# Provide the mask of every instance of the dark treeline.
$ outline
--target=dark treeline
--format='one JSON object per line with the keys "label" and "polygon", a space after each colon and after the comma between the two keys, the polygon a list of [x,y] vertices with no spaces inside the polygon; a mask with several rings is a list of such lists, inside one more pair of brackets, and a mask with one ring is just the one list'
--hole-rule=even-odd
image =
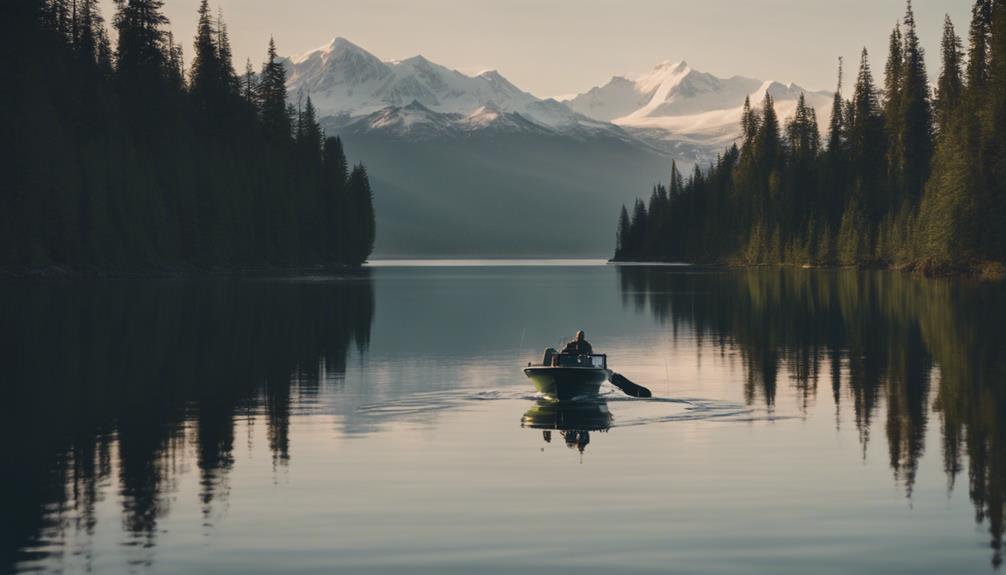
{"label": "dark treeline", "polygon": [[0,478],[0,573],[15,571],[50,552],[52,541],[94,536],[100,502],[116,493],[121,499],[123,529],[136,549],[153,546],[176,493],[178,478],[191,463],[199,471],[199,502],[208,521],[226,498],[230,473],[246,439],[240,430],[262,425],[275,466],[286,466],[291,457],[290,422],[298,404],[309,402],[327,385],[344,385],[348,356],[368,348],[375,305],[372,282],[365,272],[332,282],[253,281],[230,278],[147,280],[12,280],[4,283],[0,300],[0,360],[5,368],[0,404],[0,445],[8,461]]}
{"label": "dark treeline", "polygon": [[206,1],[201,3],[191,66],[183,66],[181,48],[169,31],[160,0],[120,0],[111,24],[118,38],[113,48],[96,0],[7,0],[0,6],[0,52],[9,71],[0,99],[0,172],[0,268],[21,269],[54,266],[125,269],[196,267],[358,265],[371,252],[375,231],[370,185],[363,165],[349,169],[339,139],[324,138],[309,98],[297,106],[288,105],[284,69],[270,40],[265,64],[257,75],[249,63],[240,77],[233,68],[227,29],[222,17],[213,15]]}
{"label": "dark treeline", "polygon": [[800,98],[794,116],[781,126],[771,95],[767,93],[759,111],[744,103],[741,145],[728,148],[715,163],[686,177],[673,165],[669,185],[656,185],[647,204],[638,199],[631,212],[623,207],[618,224],[615,259],[763,264],[870,265],[913,267],[927,271],[953,271],[1006,260],[1006,33],[1006,0],[976,0],[966,53],[949,17],[944,22],[942,69],[932,94],[910,2],[903,21],[892,32],[883,88],[877,86],[864,48],[851,100],[842,95],[841,67],[825,142],[820,137],[815,111]]}
{"label": "dark treeline", "polygon": [[[753,269],[715,273],[683,273],[659,267],[627,266],[618,269],[623,303],[672,326],[674,333],[694,334],[698,345],[724,357],[736,352],[745,367],[745,396],[750,404],[761,403],[774,410],[780,391],[790,385],[801,410],[825,400],[834,404],[837,426],[847,417],[856,425],[864,453],[878,427],[885,440],[891,470],[910,497],[933,418],[943,442],[930,451],[941,457],[950,488],[964,482],[975,509],[975,518],[989,527],[994,566],[1001,564],[1006,520],[1006,330],[1000,319],[1006,310],[1006,291],[1000,283],[945,279],[927,279],[884,271]],[[844,418],[841,409],[852,409]]]}

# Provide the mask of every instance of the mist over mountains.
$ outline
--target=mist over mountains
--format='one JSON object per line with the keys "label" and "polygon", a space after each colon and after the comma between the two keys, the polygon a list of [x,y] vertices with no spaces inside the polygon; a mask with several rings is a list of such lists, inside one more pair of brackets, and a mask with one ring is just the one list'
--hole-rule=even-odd
{"label": "mist over mountains", "polygon": [[375,256],[608,256],[614,244],[612,213],[669,176],[672,158],[685,170],[710,162],[739,136],[741,106],[747,95],[756,103],[771,92],[782,119],[790,115],[801,92],[825,119],[831,98],[829,93],[807,91],[799,86],[736,76],[724,79],[692,69],[686,62],[666,62],[635,78],[619,77],[565,101],[538,97],[520,89],[494,69],[470,76],[417,56],[403,60],[385,61],[345,39],[336,37],[329,45],[286,60],[289,94],[294,103],[309,95],[328,134],[342,137],[353,161],[364,162],[371,170],[379,228]]}

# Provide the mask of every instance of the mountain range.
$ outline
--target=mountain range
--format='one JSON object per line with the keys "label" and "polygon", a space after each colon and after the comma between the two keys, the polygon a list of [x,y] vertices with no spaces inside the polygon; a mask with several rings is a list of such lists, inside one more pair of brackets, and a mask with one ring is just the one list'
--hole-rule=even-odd
{"label": "mountain range", "polygon": [[832,94],[806,90],[796,85],[736,76],[724,79],[693,69],[685,62],[665,62],[634,78],[620,76],[564,101],[538,97],[519,88],[494,69],[470,76],[417,56],[403,60],[383,60],[344,38],[335,38],[329,45],[283,61],[288,71],[288,93],[295,102],[309,94],[327,133],[341,136],[351,159],[367,164],[374,184],[378,223],[377,256],[600,256],[612,253],[614,224],[609,215],[668,176],[672,158],[684,169],[708,163],[739,136],[741,107],[746,96],[757,105],[767,92],[773,96],[781,119],[791,115],[801,92],[825,122]]}
{"label": "mountain range", "polygon": [[[424,129],[427,125],[456,124],[462,130],[496,127],[526,129],[528,121],[539,127],[561,131],[604,131],[620,133],[617,127],[605,121],[598,121],[576,112],[554,99],[541,99],[519,89],[495,70],[485,71],[475,76],[469,76],[417,56],[403,60],[384,61],[345,39],[336,37],[329,45],[289,60],[288,90],[291,94],[310,93],[314,104],[322,114],[339,118],[346,122],[367,118],[375,129],[393,128],[401,132]],[[411,105],[410,111],[400,111]]]}
{"label": "mountain range", "polygon": [[[735,76],[726,79],[692,69],[685,61],[661,63],[648,72],[632,79],[621,76],[612,77],[607,83],[571,98],[565,102],[570,109],[600,121],[608,121],[652,142],[689,143],[714,154],[735,141],[740,135],[740,121],[744,99],[749,97],[753,106],[760,105],[767,93],[772,96],[780,118],[792,116],[799,96],[803,93],[808,104],[817,109],[819,120],[823,126],[830,110],[833,92],[807,90],[797,85]],[[697,160],[709,159],[699,156]]]}

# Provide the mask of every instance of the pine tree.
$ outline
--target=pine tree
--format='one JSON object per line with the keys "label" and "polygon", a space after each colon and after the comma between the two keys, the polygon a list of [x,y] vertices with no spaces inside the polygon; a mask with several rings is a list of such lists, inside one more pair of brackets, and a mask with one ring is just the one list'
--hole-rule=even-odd
{"label": "pine tree", "polygon": [[968,62],[966,74],[969,91],[972,96],[977,96],[984,91],[988,78],[988,44],[991,31],[992,7],[992,0],[976,0],[972,10],[972,19],[969,31],[969,43]]}
{"label": "pine tree", "polygon": [[825,207],[829,229],[837,229],[839,222],[839,218],[845,203],[847,151],[846,147],[847,133],[847,119],[844,113],[846,104],[842,96],[843,70],[843,59],[839,58],[837,87],[833,99],[827,138],[828,142],[825,160],[826,175],[824,179],[826,183],[822,188],[823,197],[820,203]]}
{"label": "pine tree", "polygon": [[299,120],[298,145],[300,148],[300,153],[312,158],[312,162],[318,157],[321,152],[322,146],[322,131],[317,119],[316,111],[311,100],[310,96],[307,96],[304,108]]}
{"label": "pine tree", "polygon": [[758,162],[763,166],[771,168],[776,166],[779,160],[781,151],[781,132],[779,120],[774,107],[774,100],[770,93],[766,92],[762,106],[761,119],[754,143],[755,153]]}
{"label": "pine tree", "polygon": [[[65,0],[51,0],[42,3],[38,6],[39,16],[44,30],[55,32],[58,35],[63,35],[63,22],[66,12],[66,4]],[[26,3],[25,7],[36,8]]]}
{"label": "pine tree", "polygon": [[[764,232],[775,227],[783,217],[783,213],[787,211],[782,195],[781,174],[784,161],[780,124],[775,110],[773,97],[767,91],[762,105],[760,125],[754,143],[754,158],[757,174],[751,189],[754,196],[753,217],[757,226]],[[774,257],[779,256],[779,250],[771,250],[767,247],[762,252]],[[771,239],[763,233],[761,237],[766,240]]]}
{"label": "pine tree", "polygon": [[250,58],[246,60],[246,65],[242,83],[242,95],[245,101],[257,109],[258,99],[258,87],[252,64]]}
{"label": "pine tree", "polygon": [[678,200],[684,191],[684,184],[683,177],[677,166],[676,160],[672,160],[671,173],[669,180],[668,193],[668,198],[672,201]]}
{"label": "pine tree", "polygon": [[208,0],[202,0],[198,9],[198,19],[196,37],[194,44],[194,53],[190,75],[190,92],[200,105],[212,107],[219,104],[221,89],[220,83],[221,67],[217,42],[217,32],[214,27],[209,7]]}
{"label": "pine tree", "polygon": [[376,228],[373,205],[373,196],[366,170],[363,166],[358,164],[351,171],[347,184],[347,215],[352,219],[349,228],[355,232],[350,240],[346,254],[347,264],[358,265],[364,262],[373,249]]}
{"label": "pine tree", "polygon": [[936,90],[936,96],[934,104],[934,115],[936,124],[941,128],[946,125],[951,114],[960,102],[963,90],[963,85],[961,65],[963,55],[961,39],[956,35],[951,18],[946,14],[941,45],[942,57],[942,68]]}
{"label": "pine tree", "polygon": [[118,8],[114,23],[119,35],[116,53],[117,72],[124,84],[131,88],[150,89],[151,85],[156,85],[163,72],[173,64],[165,56],[165,47],[174,48],[162,28],[168,24],[168,19],[162,14],[163,0],[117,0]]}
{"label": "pine tree", "polygon": [[96,0],[77,0],[74,4],[74,37],[74,47],[80,58],[87,63],[93,64],[98,62],[101,39],[101,35],[103,31],[103,20]]}
{"label": "pine tree", "polygon": [[761,118],[758,112],[751,107],[749,98],[745,98],[741,119],[742,141],[737,169],[732,175],[732,188],[744,191],[738,194],[734,219],[732,243],[739,245],[749,241],[751,221],[761,212],[761,203],[763,197],[760,174],[760,167],[756,159],[756,142],[761,125]]}
{"label": "pine tree", "polygon": [[889,50],[887,62],[885,69],[885,88],[884,92],[885,102],[885,115],[894,115],[900,101],[899,97],[904,83],[905,57],[903,50],[903,44],[905,40],[902,35],[899,22],[894,28],[889,38]]}
{"label": "pine tree", "polygon": [[322,194],[321,210],[325,215],[323,228],[324,242],[323,254],[327,261],[345,261],[346,244],[351,240],[348,233],[349,220],[350,216],[347,211],[346,187],[348,176],[348,166],[340,139],[336,137],[328,137],[324,143],[321,184]]}
{"label": "pine tree", "polygon": [[654,188],[654,196],[646,216],[646,228],[641,237],[645,245],[637,257],[647,256],[654,259],[664,259],[673,258],[681,252],[674,249],[680,248],[684,237],[684,223],[679,220],[687,214],[684,208],[682,197],[685,192],[684,178],[677,165],[676,161],[672,160],[671,171],[667,187],[659,184]]}
{"label": "pine tree", "polygon": [[929,84],[925,63],[924,52],[919,43],[911,0],[908,0],[904,22],[905,26],[904,41],[904,81],[901,106],[899,110],[901,129],[900,144],[904,155],[901,170],[903,174],[902,188],[895,191],[895,209],[903,202],[907,202],[912,206],[916,206],[921,195],[924,184],[928,177],[932,153],[933,120]]}
{"label": "pine tree", "polygon": [[795,156],[807,160],[817,157],[820,145],[820,134],[818,130],[815,110],[806,104],[805,94],[801,93],[798,99],[793,118],[787,124],[786,132],[790,151]]}
{"label": "pine tree", "polygon": [[113,70],[113,51],[111,47],[111,43],[107,32],[103,26],[97,26],[97,34],[96,61],[98,65],[98,70],[107,77],[111,77]]}
{"label": "pine tree", "polygon": [[756,135],[758,131],[760,120],[756,112],[752,109],[749,96],[747,96],[744,101],[742,113],[742,131],[743,143],[742,148],[753,144]]}
{"label": "pine tree", "polygon": [[861,61],[850,109],[848,135],[848,144],[850,152],[850,174],[852,178],[851,198],[855,198],[867,215],[868,221],[875,223],[880,220],[883,191],[881,186],[882,164],[885,156],[883,120],[869,62],[868,51],[864,48],[861,55]]}
{"label": "pine tree", "polygon": [[845,112],[847,142],[848,191],[845,195],[841,219],[838,224],[837,247],[839,262],[845,264],[852,264],[866,261],[872,251],[873,232],[883,213],[882,206],[884,171],[884,131],[882,115],[870,68],[868,52],[863,48],[859,71],[852,99]]}
{"label": "pine tree", "polygon": [[74,40],[72,28],[73,20],[71,13],[70,0],[50,0],[43,4],[41,12],[42,19],[46,23],[46,27],[53,31],[67,43],[72,44]]}
{"label": "pine tree", "polygon": [[657,259],[664,256],[666,251],[664,244],[668,241],[669,221],[672,216],[667,188],[658,182],[652,189],[648,207],[649,223],[643,242],[644,246],[643,251],[648,258]]}
{"label": "pine tree", "polygon": [[167,30],[164,34],[164,41],[162,45],[162,59],[164,63],[164,77],[172,88],[179,92],[185,87],[183,49],[181,44],[174,42],[173,32]]}
{"label": "pine tree", "polygon": [[1001,261],[1006,260],[1006,230],[1003,225],[1006,220],[1006,2],[999,0],[994,4],[990,27],[987,101],[981,112],[981,152],[979,157],[987,163],[988,168],[982,179],[982,191],[980,202],[979,240],[983,249],[983,256]]}
{"label": "pine tree", "polygon": [[267,134],[276,141],[286,141],[290,139],[292,129],[291,120],[287,107],[286,76],[284,68],[278,59],[274,40],[270,38],[266,62],[263,66],[258,91],[263,126]]}
{"label": "pine tree", "polygon": [[630,228],[632,232],[629,239],[629,253],[637,257],[641,256],[644,248],[643,243],[647,235],[647,227],[648,221],[646,207],[642,201],[637,199],[634,206],[630,224]]}
{"label": "pine tree", "polygon": [[[899,23],[891,33],[889,40],[889,51],[887,63],[885,67],[885,85],[883,103],[884,126],[887,133],[886,159],[887,187],[889,191],[901,190],[904,185],[905,148],[903,139],[905,130],[904,119],[904,112],[906,100],[906,86],[907,64],[904,50],[906,38],[902,35]],[[890,210],[897,202],[893,197],[883,204],[883,209]]]}
{"label": "pine tree", "polygon": [[[786,134],[790,160],[785,179],[784,194],[782,209],[782,223],[785,227],[787,242],[805,242],[796,237],[807,229],[812,218],[809,214],[813,211],[822,209],[814,193],[816,186],[816,171],[820,148],[820,139],[815,110],[807,105],[805,97],[801,92],[793,118],[787,123]],[[806,237],[807,242],[813,241],[813,237]],[[809,256],[809,249],[804,252]]]}
{"label": "pine tree", "polygon": [[224,20],[222,8],[218,8],[217,23],[217,41],[219,69],[219,81],[227,97],[237,94],[239,82],[234,70],[232,53],[227,26]]}
{"label": "pine tree", "polygon": [[628,212],[625,205],[623,204],[619,215],[616,234],[616,246],[614,259],[618,260],[622,260],[626,259],[628,255],[626,249],[629,240],[630,226],[630,222]]}

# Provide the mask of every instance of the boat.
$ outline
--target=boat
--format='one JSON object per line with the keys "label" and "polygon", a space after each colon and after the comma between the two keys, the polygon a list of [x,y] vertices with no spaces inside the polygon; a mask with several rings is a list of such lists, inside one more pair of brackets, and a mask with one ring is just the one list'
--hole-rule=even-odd
{"label": "boat", "polygon": [[612,371],[608,369],[606,354],[588,354],[558,353],[550,347],[545,353],[542,363],[537,365],[529,363],[524,372],[543,396],[556,401],[564,401],[597,396],[600,390],[600,385],[612,377]]}

